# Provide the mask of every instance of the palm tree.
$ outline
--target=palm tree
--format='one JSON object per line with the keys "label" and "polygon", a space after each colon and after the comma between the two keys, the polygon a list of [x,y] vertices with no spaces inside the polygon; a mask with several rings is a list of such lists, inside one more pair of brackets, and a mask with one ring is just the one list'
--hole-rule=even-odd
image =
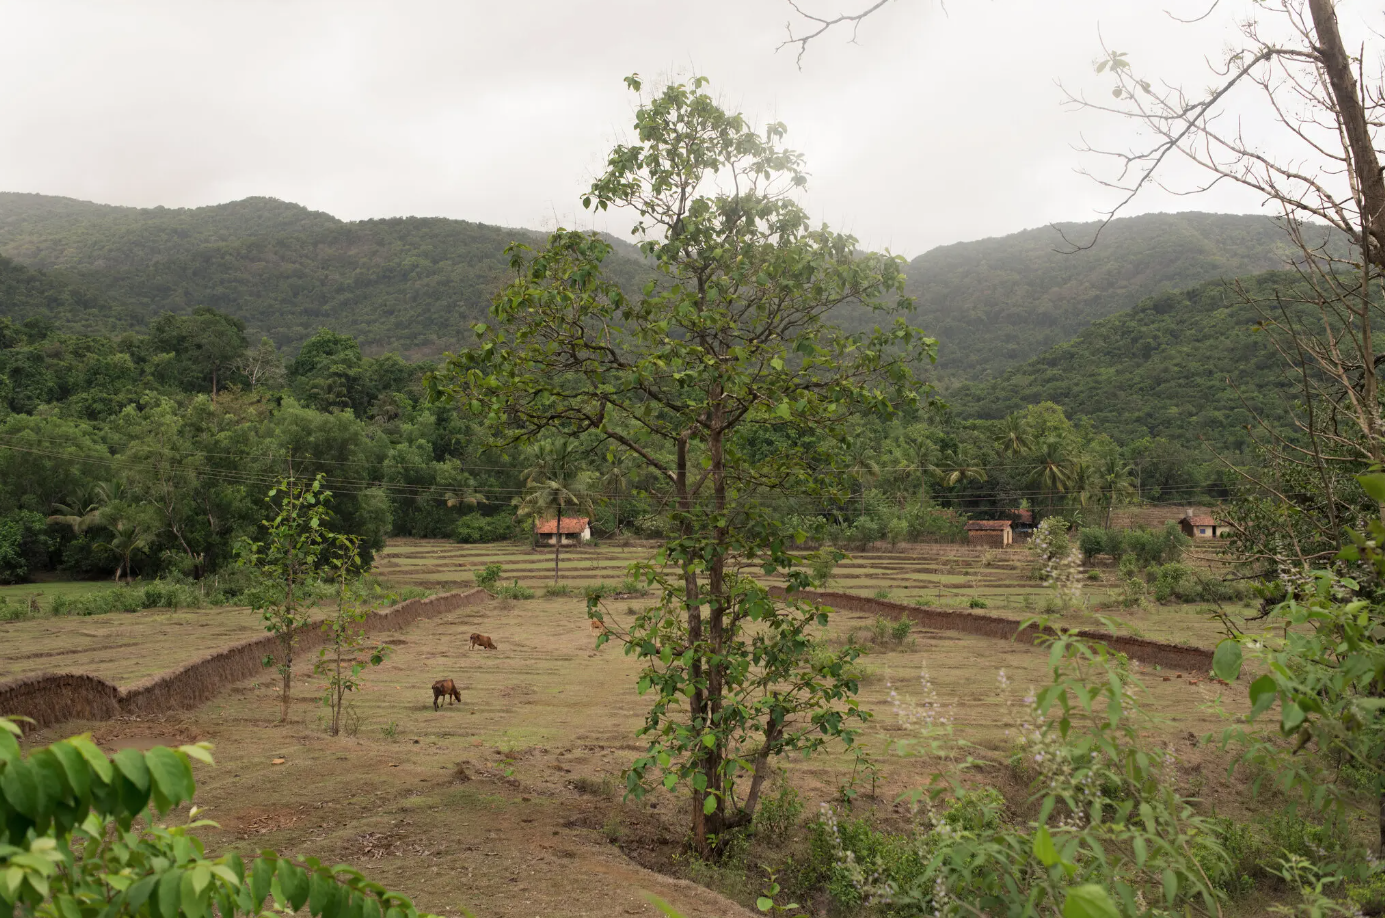
{"label": "palm tree", "polygon": [[112,537],[102,544],[114,551],[121,559],[115,575],[115,581],[119,583],[123,572],[127,583],[131,581],[131,560],[133,555],[144,550],[152,543],[154,533],[145,527],[138,521],[121,518],[109,524],[112,531]]}
{"label": "palm tree", "polygon": [[1000,429],[996,442],[1001,453],[1012,458],[1026,457],[1034,448],[1034,437],[1024,418],[1017,412],[1007,416],[1002,420]]}
{"label": "palm tree", "polygon": [[929,466],[929,470],[940,487],[951,488],[971,482],[985,482],[988,477],[986,468],[977,461],[964,446],[942,450],[937,463]]}
{"label": "palm tree", "polygon": [[88,491],[62,503],[55,504],[53,508],[55,513],[47,517],[49,522],[71,527],[74,533],[80,535],[88,529],[99,524],[103,505],[93,491]]}
{"label": "palm tree", "polygon": [[879,448],[877,444],[863,437],[856,437],[851,440],[847,448],[847,458],[849,462],[849,470],[856,483],[859,493],[861,515],[865,515],[865,497],[869,485],[879,478],[880,467],[874,458],[878,455]]}
{"label": "palm tree", "polygon": [[610,454],[599,484],[602,490],[613,498],[614,506],[614,534],[619,538],[621,522],[619,508],[621,495],[634,479],[639,467],[632,453],[622,451]]}
{"label": "palm tree", "polygon": [[935,449],[933,441],[928,437],[925,429],[921,427],[911,427],[903,432],[896,441],[898,451],[904,456],[912,467],[918,471],[921,501],[926,503],[928,498],[927,483],[931,467],[931,462]]}
{"label": "palm tree", "polygon": [[1137,493],[1132,477],[1132,467],[1130,463],[1120,458],[1117,454],[1108,452],[1096,456],[1090,464],[1089,485],[1097,491],[1098,500],[1105,503],[1104,527],[1109,528],[1114,505],[1119,501],[1123,502]]}
{"label": "palm tree", "polygon": [[541,442],[535,449],[535,462],[526,472],[525,494],[517,500],[520,515],[530,517],[537,521],[552,516],[557,519],[554,536],[555,560],[555,585],[559,578],[562,525],[565,510],[581,510],[590,506],[593,490],[593,473],[577,468],[580,456],[571,440],[559,439]]}
{"label": "palm tree", "polygon": [[1055,495],[1067,492],[1079,473],[1079,465],[1072,452],[1070,443],[1062,436],[1052,435],[1045,438],[1036,445],[1031,456],[1030,483],[1038,486],[1044,491],[1046,499],[1046,512],[1052,513]]}
{"label": "palm tree", "polygon": [[48,517],[48,522],[70,526],[77,535],[102,524],[104,515],[109,515],[114,509],[114,505],[124,500],[127,491],[122,480],[117,479],[109,482],[101,482],[68,500],[66,504],[55,504],[53,508],[56,512]]}

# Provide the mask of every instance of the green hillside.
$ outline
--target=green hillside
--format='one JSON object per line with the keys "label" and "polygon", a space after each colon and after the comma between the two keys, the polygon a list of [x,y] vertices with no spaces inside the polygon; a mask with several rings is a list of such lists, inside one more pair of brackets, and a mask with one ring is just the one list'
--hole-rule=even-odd
{"label": "green hillside", "polygon": [[90,287],[53,276],[26,266],[0,255],[0,317],[6,317],[16,324],[31,320],[39,320],[67,331],[80,332],[96,330],[111,331],[128,330],[139,325],[139,318]]}
{"label": "green hillside", "polygon": [[[101,292],[119,307],[82,315],[79,308],[66,316],[73,328],[98,332],[148,324],[157,314],[210,306],[245,321],[250,336],[268,335],[281,347],[295,348],[322,327],[356,337],[368,352],[391,350],[422,356],[465,345],[471,338],[468,326],[485,317],[493,293],[508,277],[507,244],[542,242],[537,232],[438,218],[408,218],[347,222],[275,199],[255,198],[199,209],[122,208],[38,195],[0,194],[0,253],[28,265],[51,270],[56,279]],[[643,280],[644,270],[630,246],[621,244],[612,260],[612,275],[621,282]]]}
{"label": "green hillside", "polygon": [[[1253,422],[1241,399],[1282,426],[1285,419],[1284,395],[1293,396],[1292,383],[1284,377],[1282,362],[1262,334],[1251,330],[1258,316],[1226,283],[1210,282],[1188,290],[1154,296],[1128,311],[1097,321],[1074,338],[1006,371],[996,379],[958,387],[947,399],[962,417],[998,418],[1029,405],[1050,401],[1060,405],[1070,418],[1088,420],[1124,444],[1151,435],[1194,447],[1202,438],[1221,449],[1239,450],[1249,443],[1244,426]],[[1296,274],[1275,272],[1241,280],[1254,297],[1294,283]]]}
{"label": "green hillside", "polygon": [[[943,382],[991,377],[1042,354],[1046,349],[1067,340],[1097,320],[1131,308],[1149,296],[1212,281],[1285,268],[1293,253],[1282,230],[1268,217],[1198,213],[1144,215],[1114,221],[1102,233],[1096,247],[1069,255],[1057,252],[1063,241],[1053,228],[1034,229],[1002,237],[943,246],[914,259],[909,266],[909,290],[918,300],[918,323],[940,341],[938,372]],[[1088,241],[1098,224],[1059,224],[1070,239]]]}

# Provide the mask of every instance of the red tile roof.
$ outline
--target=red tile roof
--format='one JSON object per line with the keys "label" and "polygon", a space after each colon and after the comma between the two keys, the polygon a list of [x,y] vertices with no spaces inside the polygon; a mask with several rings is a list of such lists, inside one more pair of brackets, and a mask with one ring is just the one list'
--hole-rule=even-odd
{"label": "red tile roof", "polygon": [[1179,522],[1186,522],[1193,526],[1212,526],[1217,525],[1213,517],[1209,516],[1186,516]]}
{"label": "red tile roof", "polygon": [[[565,517],[562,521],[562,534],[580,534],[589,527],[589,518]],[[554,534],[557,526],[557,519],[550,519],[535,522],[535,533],[540,534]]]}
{"label": "red tile roof", "polygon": [[967,522],[964,528],[968,531],[997,531],[1009,529],[1012,526],[1010,520],[976,520]]}
{"label": "red tile roof", "polygon": [[1034,521],[1034,511],[1029,509],[1013,509],[1006,511],[1015,517],[1015,522],[1032,524]]}

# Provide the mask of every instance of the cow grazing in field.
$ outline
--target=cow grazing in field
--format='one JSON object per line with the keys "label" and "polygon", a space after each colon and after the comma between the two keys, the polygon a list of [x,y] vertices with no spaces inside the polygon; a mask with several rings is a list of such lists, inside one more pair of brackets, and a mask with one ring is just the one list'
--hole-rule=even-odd
{"label": "cow grazing in field", "polygon": [[490,650],[498,650],[495,644],[489,636],[478,633],[474,633],[470,635],[470,649],[474,649],[478,646]]}
{"label": "cow grazing in field", "polygon": [[451,678],[439,680],[432,685],[434,711],[438,709],[440,699],[448,697],[448,704],[461,703],[460,693]]}
{"label": "cow grazing in field", "polygon": [[590,619],[590,626],[593,633],[598,634],[607,632],[609,630],[602,621],[595,619]]}

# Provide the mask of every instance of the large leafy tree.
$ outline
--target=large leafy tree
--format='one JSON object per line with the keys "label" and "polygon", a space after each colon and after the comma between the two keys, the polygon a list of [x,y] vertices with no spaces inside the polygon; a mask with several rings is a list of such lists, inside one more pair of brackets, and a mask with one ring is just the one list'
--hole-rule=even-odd
{"label": "large leafy tree", "polygon": [[[690,784],[692,840],[706,854],[728,830],[749,824],[772,759],[789,750],[812,751],[835,737],[852,743],[856,684],[844,668],[844,656],[811,662],[811,628],[826,623],[826,614],[793,595],[808,582],[782,516],[789,499],[842,499],[851,480],[834,460],[857,419],[918,400],[909,366],[931,357],[935,344],[898,317],[884,329],[849,336],[831,323],[832,311],[849,302],[889,312],[909,307],[899,258],[861,251],[853,237],[813,227],[796,199],[806,182],[799,155],[780,146],[785,127],[776,123],[759,132],[712,101],[700,79],[667,87],[638,108],[635,143],[616,146],[583,205],[632,211],[642,251],[659,275],[635,296],[602,274],[611,246],[597,235],[559,230],[539,253],[513,248],[514,282],[495,299],[495,327],[478,326],[479,346],[455,358],[432,380],[436,393],[462,400],[506,440],[523,441],[545,432],[598,435],[633,453],[649,468],[671,535],[644,575],[661,589],[660,598],[619,631],[629,651],[644,660],[639,689],[654,696],[642,733],[649,746],[628,772],[628,788],[638,794],[661,775],[665,787]],[[756,432],[776,429],[793,449],[746,451]],[[774,600],[755,574],[788,580],[789,601]],[[605,616],[595,599],[590,614]]]}

